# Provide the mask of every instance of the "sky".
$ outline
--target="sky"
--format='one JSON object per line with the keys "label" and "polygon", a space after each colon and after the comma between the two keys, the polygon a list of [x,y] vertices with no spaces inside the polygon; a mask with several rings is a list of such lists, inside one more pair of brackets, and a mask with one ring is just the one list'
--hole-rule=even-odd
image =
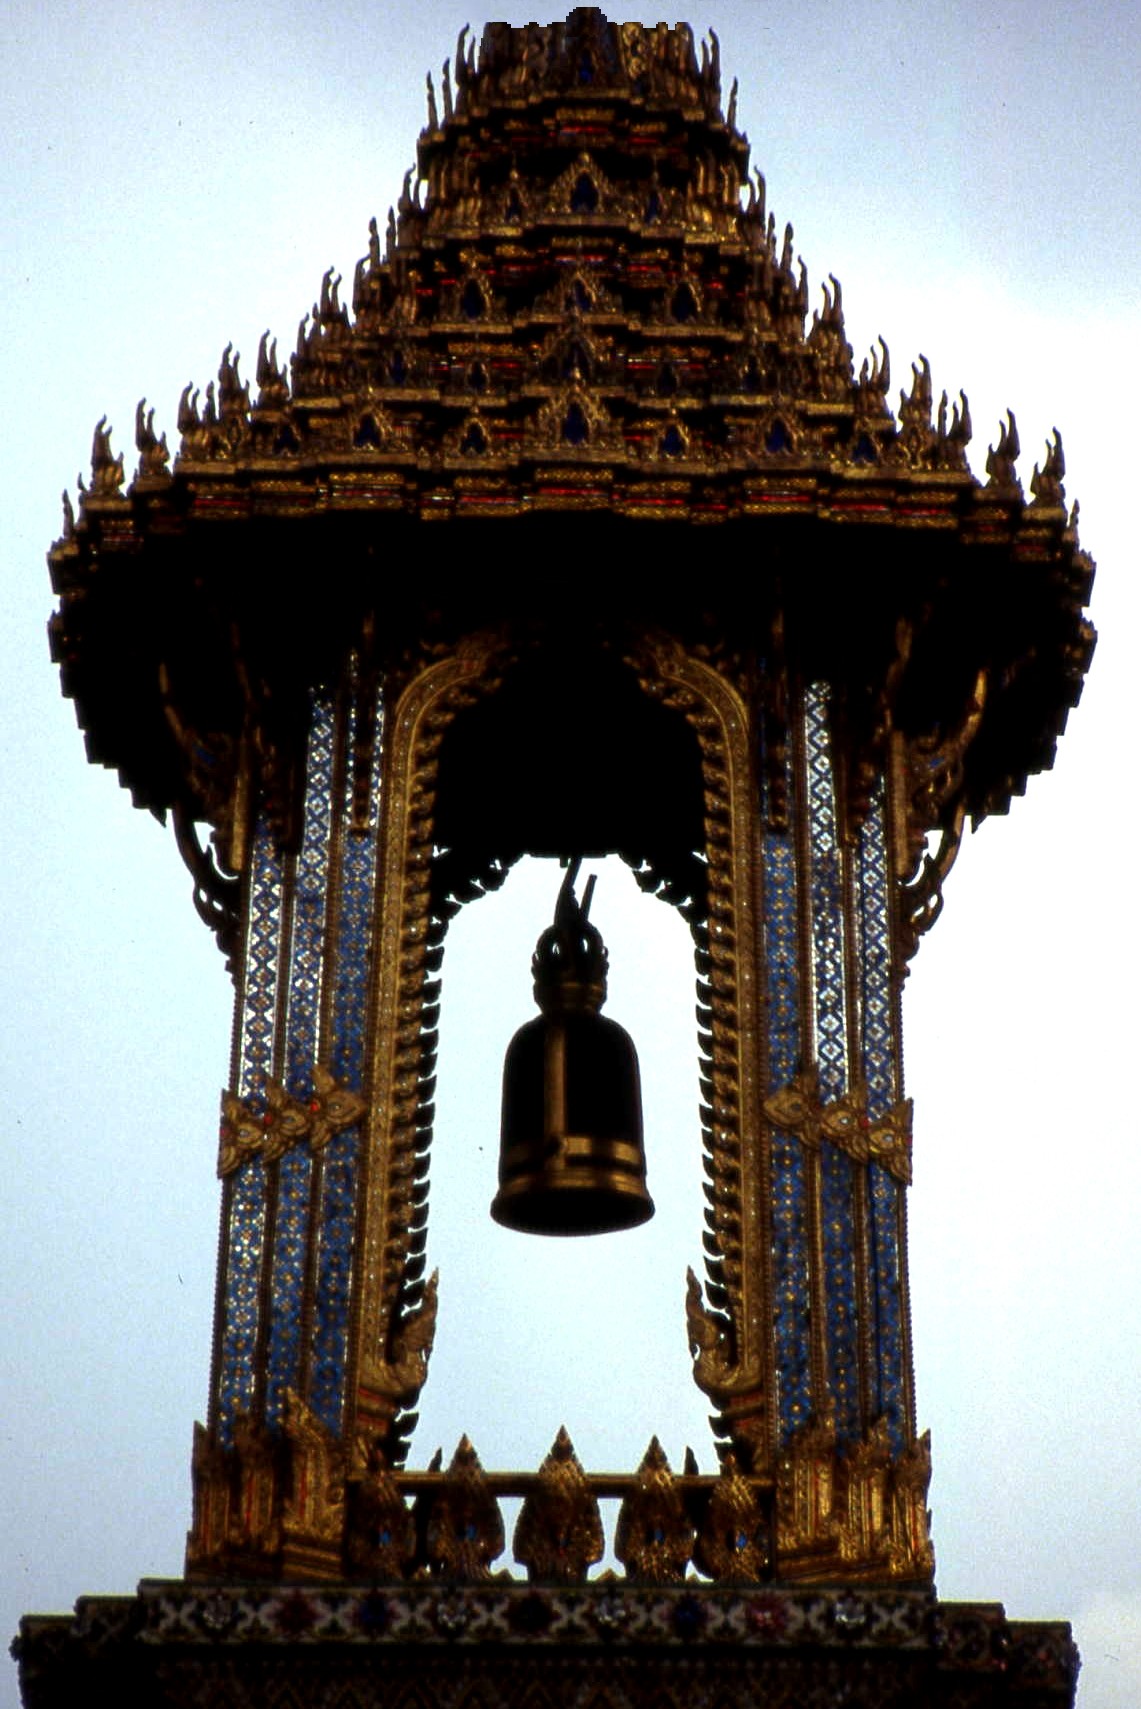
{"label": "sky", "polygon": [[[1133,522],[1139,369],[1141,15],[1132,4],[896,3],[776,5],[706,0],[694,28],[713,27],[779,225],[791,219],[813,283],[839,276],[856,360],[883,333],[899,386],[922,351],[940,388],[970,395],[978,472],[1007,406],[1017,411],[1025,484],[1053,426],[1060,427],[1084,544],[1100,564],[1092,611],[1102,639],[1053,771],[967,842],[905,988],[906,1075],[916,1112],[910,1246],[919,1421],[932,1429],[934,1532],[942,1597],[1003,1601],[1013,1618],[1072,1618],[1084,1657],[1080,1709],[1131,1709],[1141,1696],[1139,1126],[1128,1068],[1137,1058],[1139,923],[1128,876],[1139,829],[1132,756],[1140,608]],[[398,191],[424,117],[423,88],[475,15],[445,0],[304,5],[16,3],[8,6],[1,71],[0,266],[6,315],[5,496],[0,505],[0,780],[5,1204],[1,1234],[0,1625],[182,1571],[192,1423],[205,1409],[217,1229],[216,1104],[227,1066],[230,997],[219,954],[196,916],[171,833],[131,808],[115,777],[90,767],[46,653],[47,551],[103,413],[131,467],[134,405],[145,394],[172,443],[181,387],[210,379],[232,338],[250,374],[264,328],[288,348],[330,262],[347,277]],[[635,1236],[541,1248],[482,1219],[492,1193],[501,1049],[530,1011],[527,960],[554,893],[550,873],[525,871],[458,918],[447,953],[430,1257],[441,1269],[441,1323],[412,1463],[468,1431],[488,1466],[536,1466],[563,1421],[593,1469],[630,1469],[656,1430],[676,1466],[690,1441],[708,1470],[713,1454],[684,1349],[684,1266],[698,1257],[691,965],[679,921],[605,868],[595,904],[614,967],[610,1011],[636,1035],[642,1057],[655,1222]],[[4,1665],[0,1705],[16,1703],[15,1671]]]}

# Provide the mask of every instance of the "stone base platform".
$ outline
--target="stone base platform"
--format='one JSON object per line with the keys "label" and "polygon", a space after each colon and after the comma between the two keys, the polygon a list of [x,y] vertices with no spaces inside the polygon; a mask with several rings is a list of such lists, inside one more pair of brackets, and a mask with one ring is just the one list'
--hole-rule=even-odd
{"label": "stone base platform", "polygon": [[942,1604],[926,1590],[732,1588],[699,1582],[660,1588],[605,1578],[579,1587],[546,1587],[505,1580],[479,1584],[329,1585],[210,1584],[145,1580],[134,1597],[82,1598],[73,1616],[26,1616],[15,1644],[25,1709],[75,1709],[104,1701],[122,1709],[472,1709],[847,1709],[1071,1709],[1079,1661],[1068,1624],[1009,1622],[1000,1604]]}

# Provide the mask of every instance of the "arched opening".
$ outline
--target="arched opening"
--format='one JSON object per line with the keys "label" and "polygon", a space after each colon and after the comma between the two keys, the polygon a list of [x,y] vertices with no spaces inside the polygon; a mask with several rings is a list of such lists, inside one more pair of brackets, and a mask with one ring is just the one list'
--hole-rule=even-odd
{"label": "arched opening", "polygon": [[574,186],[571,197],[571,211],[578,213],[594,213],[598,210],[599,198],[597,186],[589,173],[584,172],[579,175]]}
{"label": "arched opening", "polygon": [[486,311],[487,303],[483,290],[474,278],[468,278],[460,296],[460,307],[462,315],[469,320],[482,319]]}
{"label": "arched opening", "polygon": [[487,451],[487,436],[479,420],[472,420],[465,429],[461,441],[460,447],[462,454],[470,456],[482,456]]}
{"label": "arched opening", "polygon": [[[696,738],[685,718],[648,694],[616,647],[572,623],[517,660],[498,689],[459,713],[445,736],[439,759],[433,907],[451,916],[444,947],[427,1263],[441,1272],[434,1355],[409,1460],[423,1465],[440,1446],[447,1458],[465,1431],[489,1467],[535,1470],[565,1423],[584,1465],[593,1470],[633,1470],[656,1432],[678,1470],[690,1445],[706,1470],[715,1467],[706,1400],[693,1383],[685,1314],[685,1268],[701,1258],[704,1208],[693,941],[687,920],[704,909],[702,768]],[[610,993],[605,1012],[631,1032],[641,1059],[649,1183],[657,1213],[646,1226],[620,1234],[553,1240],[498,1228],[488,1214],[496,1190],[503,1058],[514,1031],[534,1016],[530,966],[537,937],[550,922],[562,873],[556,857],[573,854],[600,877],[592,913],[610,952]],[[473,907],[454,905],[479,891],[479,875],[511,863],[507,881]],[[644,891],[661,888],[679,907],[666,907]]]}
{"label": "arched opening", "polygon": [[586,443],[589,437],[589,428],[584,411],[577,401],[569,406],[563,425],[563,438],[567,444],[577,447]]}
{"label": "arched opening", "polygon": [[641,1062],[649,1187],[657,1210],[649,1223],[625,1233],[559,1240],[516,1233],[493,1224],[488,1209],[496,1188],[503,1057],[512,1033],[535,1013],[529,964],[537,936],[550,920],[562,871],[555,860],[525,859],[513,869],[502,889],[461,910],[449,927],[444,963],[428,1247],[428,1266],[440,1268],[440,1302],[435,1345],[409,1464],[423,1465],[439,1445],[447,1459],[465,1431],[488,1466],[536,1470],[564,1423],[583,1463],[590,1470],[633,1470],[656,1432],[677,1470],[691,1444],[704,1470],[715,1470],[707,1401],[693,1383],[686,1339],[685,1271],[702,1253],[703,1205],[692,938],[678,912],[640,893],[632,871],[613,858],[587,864],[600,875],[592,912],[610,952],[610,992],[605,1011],[631,1031]]}
{"label": "arched opening", "polygon": [[686,324],[696,320],[698,313],[698,306],[694,292],[689,283],[683,281],[674,292],[670,306],[673,319],[679,323]]}

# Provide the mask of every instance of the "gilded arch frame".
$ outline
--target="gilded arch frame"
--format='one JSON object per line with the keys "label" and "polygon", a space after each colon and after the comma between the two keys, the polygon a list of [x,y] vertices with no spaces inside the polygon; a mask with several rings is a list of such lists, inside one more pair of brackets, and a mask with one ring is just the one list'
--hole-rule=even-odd
{"label": "gilded arch frame", "polygon": [[[707,1307],[691,1280],[688,1312],[697,1383],[719,1409],[719,1427],[758,1468],[770,1461],[775,1438],[771,1338],[768,1333],[767,1139],[763,1113],[763,1030],[753,898],[758,894],[757,785],[750,705],[726,676],[670,636],[640,630],[624,656],[642,691],[682,715],[696,735],[701,764],[708,888],[707,919],[695,932],[709,1024],[699,1037],[701,1075],[711,1094],[702,1110],[710,1295],[719,1305]],[[414,1178],[430,1147],[430,1127],[423,1123],[424,1016],[430,957],[430,874],[439,751],[447,728],[463,709],[499,686],[516,653],[510,635],[501,628],[466,635],[451,652],[414,666],[391,708],[383,766],[384,819],[377,879],[376,957],[370,1006],[371,1031],[359,1282],[355,1298],[345,1430],[352,1468],[362,1470],[370,1441],[386,1434],[400,1408],[412,1405],[426,1377],[435,1307],[434,1292],[408,1311]]]}

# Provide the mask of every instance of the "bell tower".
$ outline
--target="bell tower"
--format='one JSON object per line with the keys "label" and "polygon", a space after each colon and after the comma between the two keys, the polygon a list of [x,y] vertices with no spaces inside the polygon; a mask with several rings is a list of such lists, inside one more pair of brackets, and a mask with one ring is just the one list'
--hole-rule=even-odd
{"label": "bell tower", "polygon": [[[208,1413],[196,1432],[185,1582],[143,1588],[121,1615],[173,1703],[256,1680],[260,1702],[364,1703],[364,1661],[382,1650],[366,1701],[389,1704],[794,1702],[1003,1704],[1069,1704],[1077,1665],[1067,1627],[1011,1624],[999,1608],[938,1604],[926,1506],[931,1450],[915,1409],[906,1252],[913,1114],[903,1080],[900,992],[969,822],[1002,811],[1051,760],[1094,646],[1084,611],[1093,573],[1064,502],[1062,442],[1053,440],[1023,493],[1013,416],[974,477],[968,400],[936,402],[926,361],[913,364],[894,414],[886,346],[855,367],[834,278],[815,309],[721,89],[718,44],[577,9],[564,22],[462,36],[385,234],[374,223],[347,302],[330,273],[288,365],[263,338],[252,389],[228,346],[215,384],[182,395],[174,460],[140,407],[131,484],[101,422],[78,515],[52,549],[54,652],[94,760],[116,768],[136,803],[170,816],[200,911],[234,972],[236,1021],[220,1128],[221,1238]],[[438,1025],[449,922],[528,854],[561,858],[567,874],[533,967],[540,1013],[515,1036],[506,1065],[497,1219],[529,1239],[630,1227],[651,1215],[632,1040],[602,1012],[606,962],[579,864],[612,853],[693,935],[701,1102],[692,1129],[704,1165],[705,1251],[678,1252],[676,1316],[713,1419],[705,1463],[670,1467],[650,1420],[640,1466],[583,1467],[557,1417],[542,1467],[505,1470],[463,1438],[448,1466],[410,1467],[408,1444],[449,1279],[433,1262],[429,1195]],[[27,1709],[52,1701],[58,1622],[27,1620],[21,1641]],[[618,1571],[599,1576],[607,1505]],[[512,1539],[498,1502],[523,1500]]]}

